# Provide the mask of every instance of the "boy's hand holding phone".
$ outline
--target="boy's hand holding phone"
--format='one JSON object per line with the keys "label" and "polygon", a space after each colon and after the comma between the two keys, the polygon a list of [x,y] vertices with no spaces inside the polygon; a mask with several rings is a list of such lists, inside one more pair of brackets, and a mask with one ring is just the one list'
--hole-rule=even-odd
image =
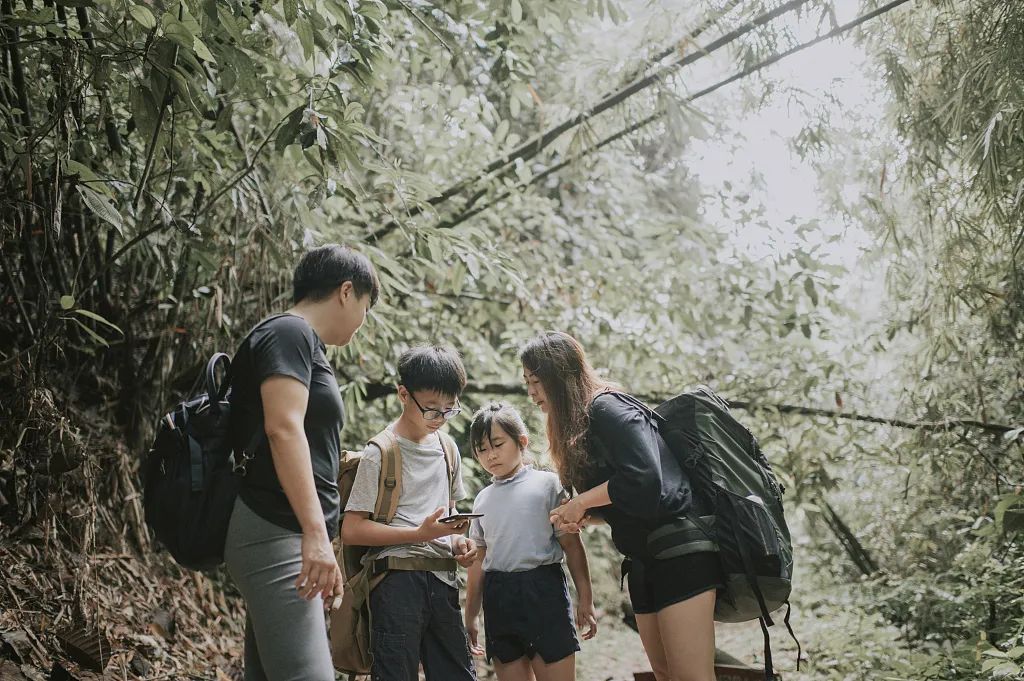
{"label": "boy's hand holding phone", "polygon": [[442,516],[446,515],[447,509],[442,507],[437,509],[423,520],[419,527],[420,532],[423,540],[427,541],[450,535],[454,535],[463,534],[467,529],[469,525],[469,520],[445,523],[441,521]]}
{"label": "boy's hand holding phone", "polygon": [[457,523],[443,523],[439,520],[448,513],[446,508],[442,507],[437,509],[423,520],[419,527],[419,529],[424,539],[428,541],[450,535],[457,534],[461,534],[468,526],[468,521]]}

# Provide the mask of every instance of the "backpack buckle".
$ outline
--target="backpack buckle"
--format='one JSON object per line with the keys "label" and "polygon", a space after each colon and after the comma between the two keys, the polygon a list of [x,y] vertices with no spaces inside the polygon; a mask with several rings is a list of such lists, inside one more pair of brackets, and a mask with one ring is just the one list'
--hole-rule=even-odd
{"label": "backpack buckle", "polygon": [[389,489],[392,489],[396,487],[397,483],[396,479],[393,477],[387,477],[384,482],[384,486]]}
{"label": "backpack buckle", "polygon": [[255,456],[244,450],[241,451],[242,457],[240,463],[235,456],[235,452],[232,452],[230,459],[233,473],[242,477],[247,476],[247,465]]}

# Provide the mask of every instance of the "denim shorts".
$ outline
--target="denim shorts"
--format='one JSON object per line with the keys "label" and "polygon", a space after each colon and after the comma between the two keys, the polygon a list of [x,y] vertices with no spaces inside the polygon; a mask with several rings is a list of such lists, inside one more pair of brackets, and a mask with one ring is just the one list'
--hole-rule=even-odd
{"label": "denim shorts", "polygon": [[522,657],[532,658],[538,654],[547,665],[572,655],[580,649],[573,622],[573,611],[565,575],[559,562],[520,572],[485,571],[483,589],[483,604],[487,659],[497,658],[501,663],[509,663]]}

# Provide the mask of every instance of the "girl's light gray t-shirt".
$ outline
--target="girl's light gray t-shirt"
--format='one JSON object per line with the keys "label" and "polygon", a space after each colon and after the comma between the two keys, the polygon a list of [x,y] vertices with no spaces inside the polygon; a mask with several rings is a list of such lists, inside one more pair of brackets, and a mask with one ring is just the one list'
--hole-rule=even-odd
{"label": "girl's light gray t-shirt", "polygon": [[565,494],[556,474],[525,466],[510,478],[504,480],[492,478],[492,484],[485,488],[476,496],[472,512],[485,514],[482,518],[474,519],[470,531],[470,536],[480,546],[486,547],[483,569],[487,571],[515,572],[529,570],[543,565],[561,562],[564,554],[557,538],[563,533],[556,532],[550,521],[550,511],[558,506]]}
{"label": "girl's light gray t-shirt", "polygon": [[[448,506],[449,492],[447,467],[440,439],[443,435],[439,432],[424,443],[417,443],[396,435],[402,455],[402,492],[395,515],[389,527],[418,528],[425,518],[439,508]],[[345,511],[373,513],[377,499],[381,461],[381,452],[375,445],[368,445],[363,453]],[[453,537],[449,535],[428,542],[381,547],[375,558],[392,557],[409,557],[452,558],[451,542]],[[453,500],[457,501],[467,498],[462,480],[460,457],[455,456]],[[452,586],[458,587],[457,572],[434,572],[438,578]]]}

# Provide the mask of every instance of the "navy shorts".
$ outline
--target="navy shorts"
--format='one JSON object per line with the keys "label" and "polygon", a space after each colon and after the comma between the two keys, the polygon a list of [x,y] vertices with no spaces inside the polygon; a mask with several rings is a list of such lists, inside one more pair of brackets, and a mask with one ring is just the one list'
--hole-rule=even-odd
{"label": "navy shorts", "polygon": [[653,614],[669,606],[686,600],[706,591],[724,588],[724,578],[718,553],[703,552],[661,560],[656,559],[624,561],[623,572],[628,573],[627,580],[631,604],[635,614]]}
{"label": "navy shorts", "polygon": [[532,658],[538,654],[546,664],[557,662],[580,650],[573,622],[573,612],[566,579],[560,562],[521,572],[484,572],[483,604],[487,659],[497,658],[501,663],[510,663],[522,657]]}

